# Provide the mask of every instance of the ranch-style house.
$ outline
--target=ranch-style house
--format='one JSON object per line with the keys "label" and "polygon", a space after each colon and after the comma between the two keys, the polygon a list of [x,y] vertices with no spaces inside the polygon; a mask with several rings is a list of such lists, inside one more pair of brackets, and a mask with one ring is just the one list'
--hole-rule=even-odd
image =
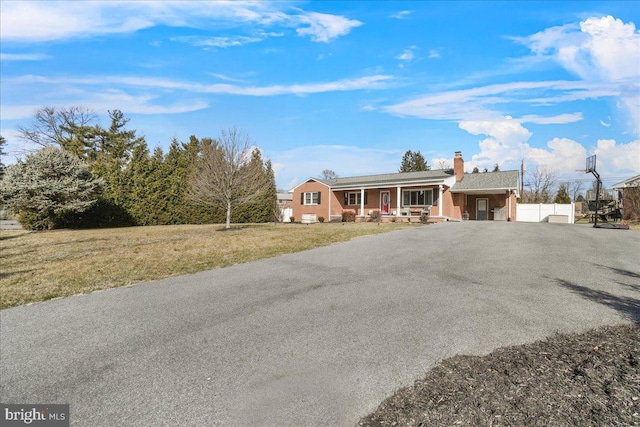
{"label": "ranch-style house", "polygon": [[368,221],[372,216],[379,217],[381,221],[405,221],[418,220],[424,212],[429,213],[429,221],[434,222],[469,220],[492,220],[515,221],[519,186],[519,174],[518,170],[478,173],[465,173],[463,155],[458,150],[453,160],[453,169],[445,169],[416,172],[395,173],[328,179],[309,178],[290,191],[293,195],[292,206],[292,215],[297,222],[304,217],[317,219],[323,217],[326,221],[341,220],[344,212],[354,212],[357,221]]}

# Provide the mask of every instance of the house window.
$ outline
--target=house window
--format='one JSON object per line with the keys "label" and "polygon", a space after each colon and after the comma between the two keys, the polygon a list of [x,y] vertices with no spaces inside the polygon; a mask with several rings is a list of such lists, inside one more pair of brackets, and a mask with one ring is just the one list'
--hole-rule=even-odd
{"label": "house window", "polygon": [[[345,195],[345,205],[350,206],[357,206],[361,205],[361,192],[359,191],[357,192],[346,192]],[[365,190],[364,195],[364,203],[366,206],[367,202],[367,193]]]}
{"label": "house window", "polygon": [[410,206],[418,206],[433,205],[433,189],[420,189],[416,190],[403,190],[403,206],[409,207]]}
{"label": "house window", "polygon": [[321,198],[321,193],[319,192],[303,192],[305,193],[301,193],[301,204],[306,205],[316,205],[320,204]]}

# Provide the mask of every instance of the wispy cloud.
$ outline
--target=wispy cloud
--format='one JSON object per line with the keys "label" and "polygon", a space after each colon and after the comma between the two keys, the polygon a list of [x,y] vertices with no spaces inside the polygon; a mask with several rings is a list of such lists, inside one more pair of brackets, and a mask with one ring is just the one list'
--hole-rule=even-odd
{"label": "wispy cloud", "polygon": [[[222,2],[214,1],[170,2],[153,1],[139,2],[77,2],[59,1],[53,2],[22,1],[18,2],[4,2],[0,23],[3,29],[1,34],[2,40],[37,42],[59,40],[81,37],[91,37],[108,34],[130,33],[160,25],[202,29],[215,28],[218,23],[246,29],[249,23],[256,28],[265,28],[277,26],[281,28],[294,28],[298,35],[307,37],[316,42],[328,42],[346,34],[364,23],[343,16],[305,11],[283,2]],[[227,40],[231,43],[243,43],[238,35],[235,40]],[[225,43],[221,40],[213,40],[217,45]],[[248,36],[251,38],[263,39],[258,36]]]}
{"label": "wispy cloud", "polygon": [[280,37],[284,36],[284,33],[267,32],[261,31],[253,36],[217,36],[213,37],[191,36],[175,37],[170,40],[189,44],[196,47],[200,47],[211,48],[209,47],[225,48],[242,46],[247,44],[260,42],[270,37]]}
{"label": "wispy cloud", "polygon": [[415,50],[418,47],[414,45],[404,50],[400,55],[396,56],[396,60],[397,58],[400,62],[401,61],[399,65],[400,67],[404,67],[404,65],[414,60],[415,58]]}
{"label": "wispy cloud", "polygon": [[583,120],[583,115],[580,111],[576,113],[567,113],[554,116],[525,115],[521,117],[518,121],[522,123],[531,123],[547,125],[550,124],[565,124],[577,122]]}
{"label": "wispy cloud", "polygon": [[[618,84],[594,83],[579,81],[529,81],[527,82],[514,82],[475,87],[475,88],[446,91],[428,94],[403,102],[385,107],[384,110],[392,114],[403,116],[410,116],[428,119],[461,120],[468,120],[497,118],[510,114],[504,109],[510,109],[513,104],[555,105],[574,100],[621,96],[621,88]],[[577,116],[565,116],[575,118]]]}
{"label": "wispy cloud", "polygon": [[[40,86],[46,86],[48,97],[46,103],[54,105],[87,105],[98,111],[105,111],[116,105],[124,105],[128,113],[153,114],[158,113],[167,114],[187,112],[207,108],[209,104],[205,99],[185,99],[168,102],[165,97],[169,91],[179,99],[187,96],[228,95],[260,97],[290,95],[300,96],[330,92],[353,91],[383,88],[393,77],[389,75],[375,75],[324,82],[278,85],[252,86],[228,83],[206,84],[166,79],[119,76],[101,76],[70,78],[66,77],[62,78],[29,75],[6,79],[5,83],[11,86],[12,90],[19,91],[21,87],[36,89]],[[29,118],[40,105],[3,104],[0,115],[6,120]],[[240,80],[217,74],[218,79],[239,83]]]}
{"label": "wispy cloud", "polygon": [[51,58],[47,55],[41,54],[20,54],[4,53],[0,53],[0,60],[5,61],[40,61],[45,60]]}
{"label": "wispy cloud", "polygon": [[[574,23],[548,28],[527,37],[514,37],[513,39],[529,47],[533,56],[538,61],[542,59],[554,62],[585,81],[592,82],[609,83],[609,87],[605,88],[601,96],[611,96],[611,91],[615,91],[622,104],[628,110],[634,134],[640,133],[640,74],[640,33],[633,22],[626,23],[611,16],[587,18],[579,23]],[[575,93],[570,96],[580,95]]]}
{"label": "wispy cloud", "polygon": [[431,59],[433,59],[440,58],[440,54],[438,50],[434,49],[431,49],[429,52],[428,58]]}
{"label": "wispy cloud", "polygon": [[297,21],[306,26],[297,29],[296,32],[301,36],[309,36],[313,41],[320,42],[328,42],[338,37],[349,34],[352,29],[360,26],[364,24],[357,20],[349,19],[343,16],[326,14],[313,12],[307,12],[291,18],[293,22]]}
{"label": "wispy cloud", "polygon": [[392,14],[391,16],[390,14],[390,18],[399,19],[403,19],[409,16],[413,11],[406,10],[402,10]]}
{"label": "wispy cloud", "polygon": [[243,86],[231,84],[206,84],[164,79],[140,77],[104,76],[73,78],[55,78],[31,75],[11,79],[13,83],[22,84],[38,83],[45,84],[61,84],[73,86],[84,86],[89,85],[96,86],[117,84],[124,86],[163,89],[169,89],[206,94],[222,94],[252,96],[305,95],[317,93],[340,91],[348,91],[381,88],[385,81],[391,80],[393,76],[377,74],[369,76],[325,82],[281,85],[255,86]]}

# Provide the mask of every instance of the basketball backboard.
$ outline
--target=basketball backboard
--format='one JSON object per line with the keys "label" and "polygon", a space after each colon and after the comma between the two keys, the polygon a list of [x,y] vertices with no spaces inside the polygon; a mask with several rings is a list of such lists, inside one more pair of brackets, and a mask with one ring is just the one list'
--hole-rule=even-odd
{"label": "basketball backboard", "polygon": [[593,155],[586,158],[586,167],[585,172],[588,173],[594,172],[596,169],[596,155]]}

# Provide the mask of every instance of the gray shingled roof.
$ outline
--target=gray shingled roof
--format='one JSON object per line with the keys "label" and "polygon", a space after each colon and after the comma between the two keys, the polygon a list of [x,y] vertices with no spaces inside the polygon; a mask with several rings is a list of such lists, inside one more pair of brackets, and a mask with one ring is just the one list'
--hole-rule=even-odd
{"label": "gray shingled roof", "polygon": [[615,184],[611,186],[611,188],[616,189],[621,189],[626,187],[638,185],[635,183],[640,183],[640,175],[637,175],[633,177]]}
{"label": "gray shingled roof", "polygon": [[331,179],[327,180],[317,179],[318,181],[323,183],[332,188],[364,186],[380,186],[391,183],[401,182],[409,184],[413,182],[418,183],[431,180],[442,180],[450,177],[454,174],[452,169],[446,170],[435,170],[416,172],[395,173],[374,175],[339,178]]}
{"label": "gray shingled roof", "polygon": [[498,189],[502,190],[511,189],[518,189],[519,177],[519,173],[516,169],[512,171],[505,171],[481,173],[465,173],[462,181],[456,183],[451,190],[453,192],[461,192],[465,191]]}

